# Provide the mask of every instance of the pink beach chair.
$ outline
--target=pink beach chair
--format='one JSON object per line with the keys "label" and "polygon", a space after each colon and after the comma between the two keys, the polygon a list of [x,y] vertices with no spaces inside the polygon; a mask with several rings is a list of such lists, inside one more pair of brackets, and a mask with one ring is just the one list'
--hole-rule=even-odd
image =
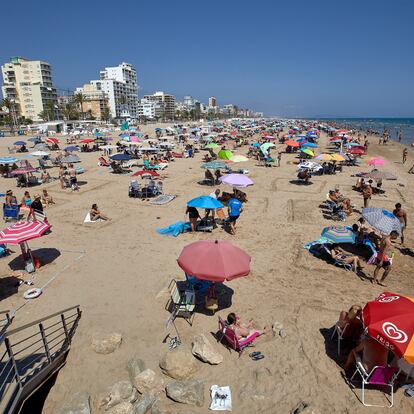
{"label": "pink beach chair", "polygon": [[224,320],[219,317],[218,318],[219,329],[221,334],[220,342],[225,338],[228,346],[238,352],[240,356],[246,347],[251,346],[254,340],[259,336],[260,336],[260,332],[256,331],[246,338],[239,340],[234,332]]}
{"label": "pink beach chair", "polygon": [[399,372],[398,368],[387,366],[376,366],[368,373],[365,368],[363,364],[361,359],[357,356],[356,361],[356,369],[350,380],[352,387],[355,388],[352,382],[353,378],[357,373],[361,376],[362,382],[362,401],[363,405],[367,406],[380,407],[387,407],[382,405],[367,404],[365,401],[365,389],[367,386],[390,387],[390,399],[386,397],[389,403],[388,408],[391,408],[393,405],[393,388],[395,379],[398,377]]}

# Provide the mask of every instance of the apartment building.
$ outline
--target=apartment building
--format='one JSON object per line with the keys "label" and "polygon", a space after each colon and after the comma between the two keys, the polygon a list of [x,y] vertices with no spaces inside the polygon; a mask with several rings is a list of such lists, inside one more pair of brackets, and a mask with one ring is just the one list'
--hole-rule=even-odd
{"label": "apartment building", "polygon": [[14,101],[18,115],[36,121],[42,120],[39,115],[48,105],[57,104],[57,91],[53,84],[51,67],[49,63],[38,60],[31,60],[20,57],[13,57],[10,61],[1,66],[3,81],[2,92],[4,97]]}
{"label": "apartment building", "polygon": [[90,115],[98,120],[102,120],[102,115],[104,111],[108,106],[108,97],[106,93],[102,90],[97,89],[95,84],[90,83],[82,86],[83,87],[76,88],[75,93],[81,93],[83,97],[82,108],[82,112],[91,114]]}
{"label": "apartment building", "polygon": [[175,96],[173,95],[167,94],[161,91],[157,91],[152,95],[145,95],[144,97],[147,101],[158,102],[158,103],[163,105],[164,111],[164,115],[165,119],[173,119],[175,114]]}

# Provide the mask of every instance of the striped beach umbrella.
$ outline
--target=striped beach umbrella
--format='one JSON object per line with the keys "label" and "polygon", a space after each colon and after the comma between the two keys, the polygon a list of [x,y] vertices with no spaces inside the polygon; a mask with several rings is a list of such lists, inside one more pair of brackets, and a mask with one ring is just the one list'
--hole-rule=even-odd
{"label": "striped beach umbrella", "polygon": [[362,208],[362,215],[368,223],[382,233],[388,235],[393,231],[397,231],[400,235],[402,229],[400,220],[392,213],[382,208]]}
{"label": "striped beach umbrella", "polygon": [[349,228],[342,226],[331,226],[323,229],[321,236],[322,236],[330,240],[334,243],[355,243],[356,236]]}
{"label": "striped beach umbrella", "polygon": [[19,161],[17,158],[13,157],[0,157],[0,164],[11,164],[15,163]]}
{"label": "striped beach umbrella", "polygon": [[50,230],[51,226],[48,222],[29,221],[21,221],[7,227],[0,232],[0,244],[19,244],[35,238],[41,237],[46,231]]}

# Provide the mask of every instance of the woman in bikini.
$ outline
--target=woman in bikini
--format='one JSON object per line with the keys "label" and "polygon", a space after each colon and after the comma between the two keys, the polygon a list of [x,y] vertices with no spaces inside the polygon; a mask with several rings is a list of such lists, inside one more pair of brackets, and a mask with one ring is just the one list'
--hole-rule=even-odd
{"label": "woman in bikini", "polygon": [[345,263],[352,264],[354,272],[358,272],[358,271],[363,269],[359,257],[351,254],[350,253],[346,253],[336,245],[333,245],[331,251],[331,256],[333,259],[341,261]]}

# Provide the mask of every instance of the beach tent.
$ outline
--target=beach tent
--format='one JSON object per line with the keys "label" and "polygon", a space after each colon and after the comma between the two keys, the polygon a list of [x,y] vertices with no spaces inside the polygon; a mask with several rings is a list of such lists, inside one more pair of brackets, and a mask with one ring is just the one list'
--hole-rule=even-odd
{"label": "beach tent", "polygon": [[231,159],[233,155],[231,151],[229,150],[223,149],[219,151],[218,156],[219,159],[229,160]]}

